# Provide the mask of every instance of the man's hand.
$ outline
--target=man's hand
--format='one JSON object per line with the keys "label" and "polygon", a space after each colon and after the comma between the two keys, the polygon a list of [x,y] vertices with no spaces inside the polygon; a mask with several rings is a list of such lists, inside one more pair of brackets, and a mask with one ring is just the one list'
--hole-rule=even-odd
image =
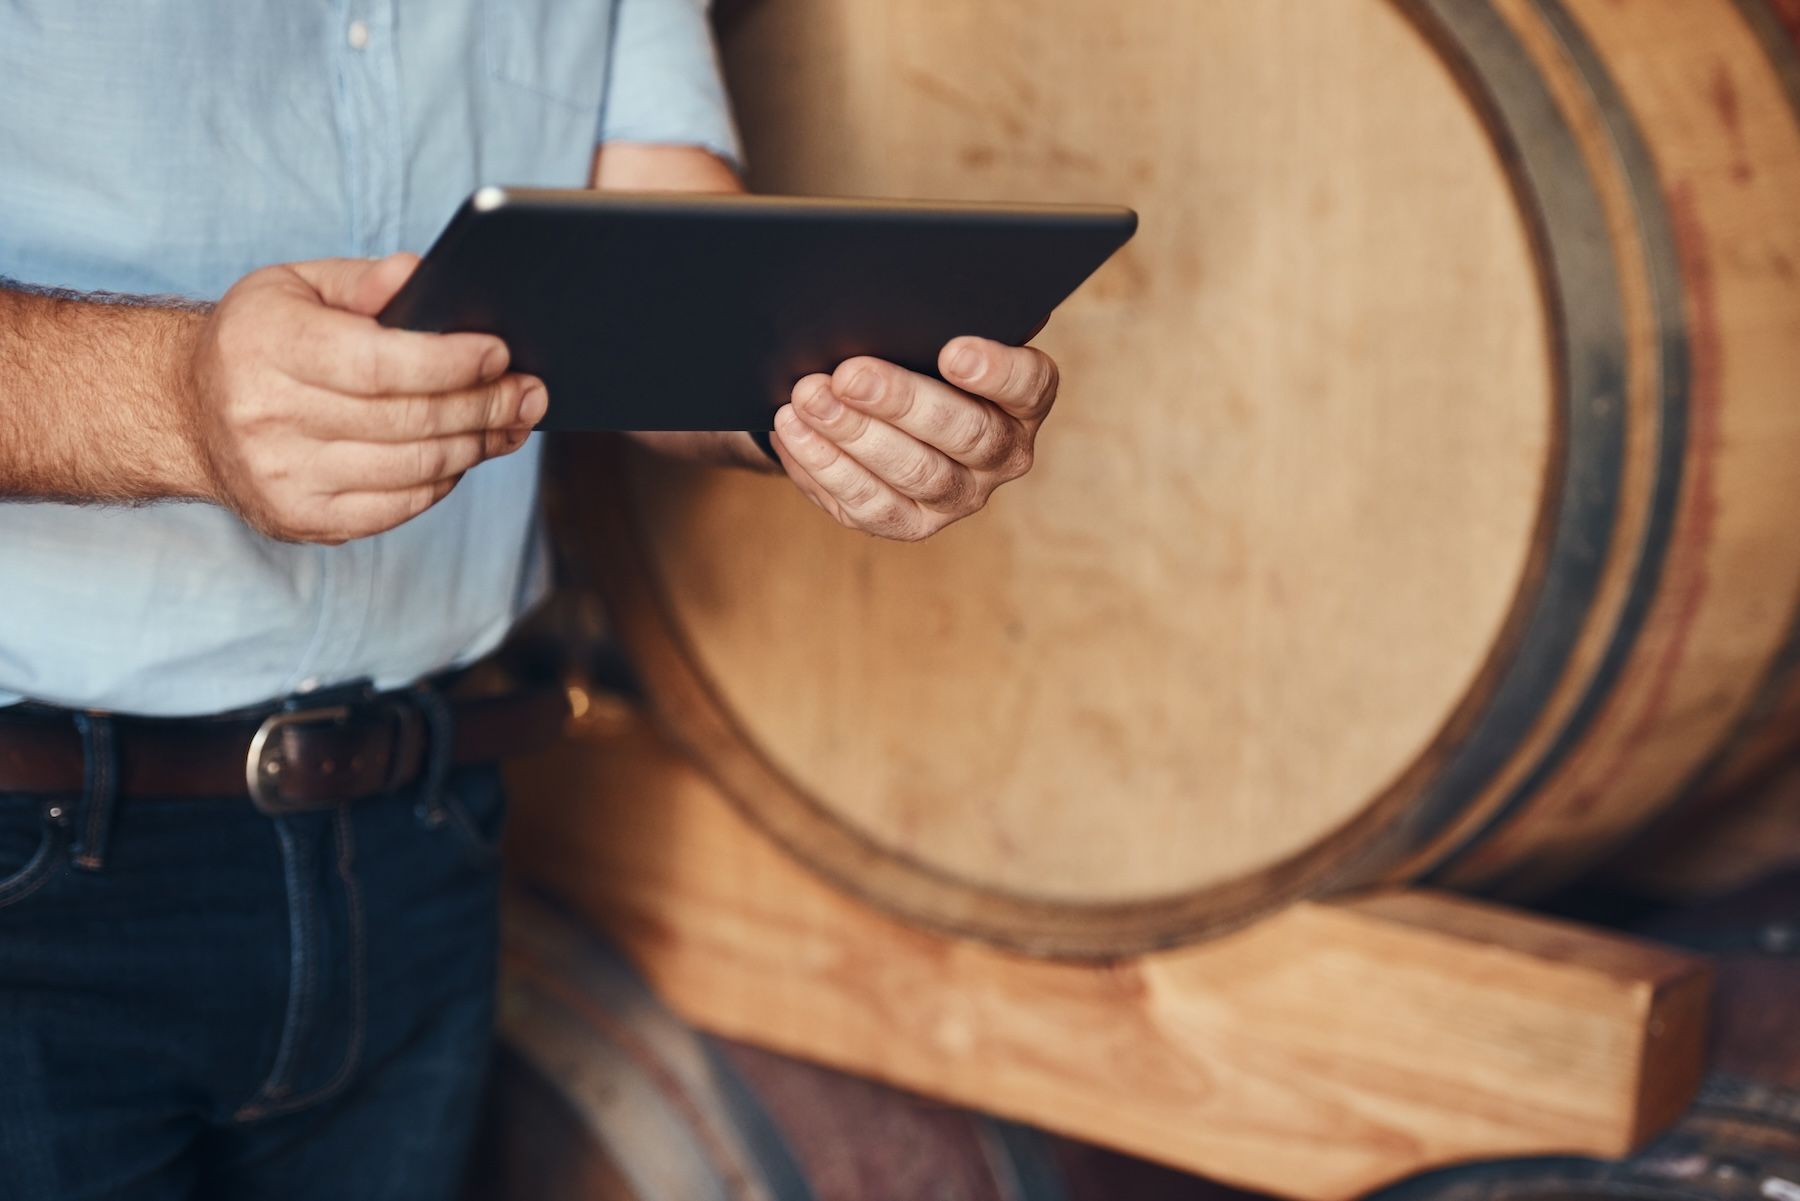
{"label": "man's hand", "polygon": [[939,369],[948,384],[869,357],[847,360],[831,375],[810,375],[796,384],[791,403],[778,411],[773,442],[791,479],[812,501],[844,526],[895,540],[918,541],[981,509],[998,486],[1024,474],[1032,466],[1036,436],[1056,397],[1059,376],[1054,361],[1040,351],[969,337],[952,340],[939,355]]}
{"label": "man's hand", "polygon": [[[791,480],[816,504],[845,526],[898,540],[919,540],[982,508],[995,488],[1031,469],[1037,432],[1057,396],[1057,365],[1041,351],[960,337],[940,353],[939,370],[950,385],[871,358],[843,362],[832,375],[812,375],[800,381],[778,415],[772,441]],[[736,192],[743,187],[731,168],[699,148],[612,143],[596,153],[592,184],[601,189]],[[666,455],[768,470],[765,458],[745,434],[643,433],[636,439]]]}
{"label": "man's hand", "polygon": [[448,494],[465,472],[484,460],[516,451],[545,411],[548,397],[540,380],[507,371],[508,351],[500,339],[480,334],[431,334],[385,329],[372,320],[416,268],[417,256],[397,255],[381,260],[324,260],[264,268],[245,277],[224,296],[200,330],[192,365],[193,425],[205,480],[199,491],[231,509],[260,532],[282,540],[337,543],[390,529],[421,513]]}

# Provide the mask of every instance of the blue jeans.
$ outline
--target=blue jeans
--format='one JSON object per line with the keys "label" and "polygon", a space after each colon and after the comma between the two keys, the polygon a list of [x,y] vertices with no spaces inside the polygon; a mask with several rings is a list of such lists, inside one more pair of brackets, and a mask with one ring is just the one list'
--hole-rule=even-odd
{"label": "blue jeans", "polygon": [[0,1197],[7,1201],[195,1198],[450,1201],[458,1190],[489,1051],[497,954],[497,838],[504,802],[496,769],[452,772],[434,797],[423,788],[328,810],[269,818],[243,800],[113,798],[107,772],[90,772],[87,795],[77,799],[0,793]]}

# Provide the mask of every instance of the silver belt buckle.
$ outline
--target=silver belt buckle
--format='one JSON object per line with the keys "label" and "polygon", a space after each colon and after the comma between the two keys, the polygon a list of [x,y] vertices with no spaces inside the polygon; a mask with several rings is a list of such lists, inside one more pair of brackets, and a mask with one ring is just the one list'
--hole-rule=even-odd
{"label": "silver belt buckle", "polygon": [[282,765],[275,736],[288,726],[346,722],[351,714],[351,707],[346,705],[273,712],[262,723],[250,742],[245,767],[247,788],[255,809],[271,817],[328,807],[329,803],[285,800],[277,792]]}

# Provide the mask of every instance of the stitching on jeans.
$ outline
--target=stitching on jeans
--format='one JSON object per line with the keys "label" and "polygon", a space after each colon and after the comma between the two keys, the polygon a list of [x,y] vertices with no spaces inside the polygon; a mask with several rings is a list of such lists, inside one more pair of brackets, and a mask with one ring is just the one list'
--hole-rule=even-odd
{"label": "stitching on jeans", "polygon": [[33,894],[54,876],[54,856],[60,848],[60,840],[57,829],[46,820],[42,839],[30,860],[9,879],[0,883],[0,907],[9,906]]}
{"label": "stitching on jeans", "polygon": [[344,886],[351,941],[351,960],[352,1030],[340,1067],[332,1079],[315,1091],[274,1104],[244,1106],[236,1115],[240,1121],[281,1115],[331,1099],[342,1091],[361,1062],[367,1022],[364,913],[360,889],[354,873],[354,845],[347,805],[339,805],[333,814],[338,840],[337,873]]}
{"label": "stitching on jeans", "polygon": [[29,897],[48,883],[54,874],[53,870],[43,870],[26,886],[11,894],[0,899],[0,906],[9,907]]}
{"label": "stitching on jeans", "polygon": [[451,749],[454,742],[454,718],[446,699],[428,684],[419,684],[412,689],[416,704],[425,720],[427,731],[427,743],[420,792],[427,804],[439,807],[450,772]]}
{"label": "stitching on jeans", "polygon": [[483,834],[454,789],[445,789],[439,800],[440,807],[460,836],[474,865],[478,867],[486,867],[498,857],[501,844],[499,838],[489,839]]}
{"label": "stitching on jeans", "polygon": [[106,714],[74,713],[74,721],[82,737],[85,774],[83,799],[86,810],[86,828],[79,845],[82,849],[75,856],[75,863],[84,869],[97,870],[104,866],[104,833],[115,796],[113,733],[112,721]]}
{"label": "stitching on jeans", "polygon": [[274,1094],[279,1088],[299,1039],[300,1030],[314,984],[315,954],[310,954],[308,912],[312,906],[301,904],[300,893],[304,891],[296,863],[298,849],[286,819],[276,818],[274,824],[281,850],[289,911],[290,959],[290,985],[281,1038],[270,1073],[251,1100],[238,1110],[240,1117],[258,1109],[258,1103]]}
{"label": "stitching on jeans", "polygon": [[101,866],[104,852],[100,844],[104,822],[112,793],[112,728],[109,720],[103,717],[88,722],[94,763],[88,809],[88,825],[84,840],[86,849],[82,857],[85,864],[94,867]]}

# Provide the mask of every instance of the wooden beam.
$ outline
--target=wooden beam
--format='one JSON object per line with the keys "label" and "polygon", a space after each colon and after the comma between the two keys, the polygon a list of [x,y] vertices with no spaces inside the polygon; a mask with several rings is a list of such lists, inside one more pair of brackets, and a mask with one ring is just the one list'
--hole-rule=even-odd
{"label": "wooden beam", "polygon": [[610,932],[676,1008],[699,1026],[1169,1163],[1238,1185],[1312,1201],[1344,1199],[1423,1170],[1467,1159],[1560,1153],[1620,1156],[1675,1118],[1700,1077],[1708,976],[1702,962],[1664,948],[1441,894],[1402,891],[1299,906],[1219,941],[1100,964],[1034,959],[908,927],[823,884],[760,835],[712,785],[630,715],[614,713],[582,737],[514,769],[513,862]]}

